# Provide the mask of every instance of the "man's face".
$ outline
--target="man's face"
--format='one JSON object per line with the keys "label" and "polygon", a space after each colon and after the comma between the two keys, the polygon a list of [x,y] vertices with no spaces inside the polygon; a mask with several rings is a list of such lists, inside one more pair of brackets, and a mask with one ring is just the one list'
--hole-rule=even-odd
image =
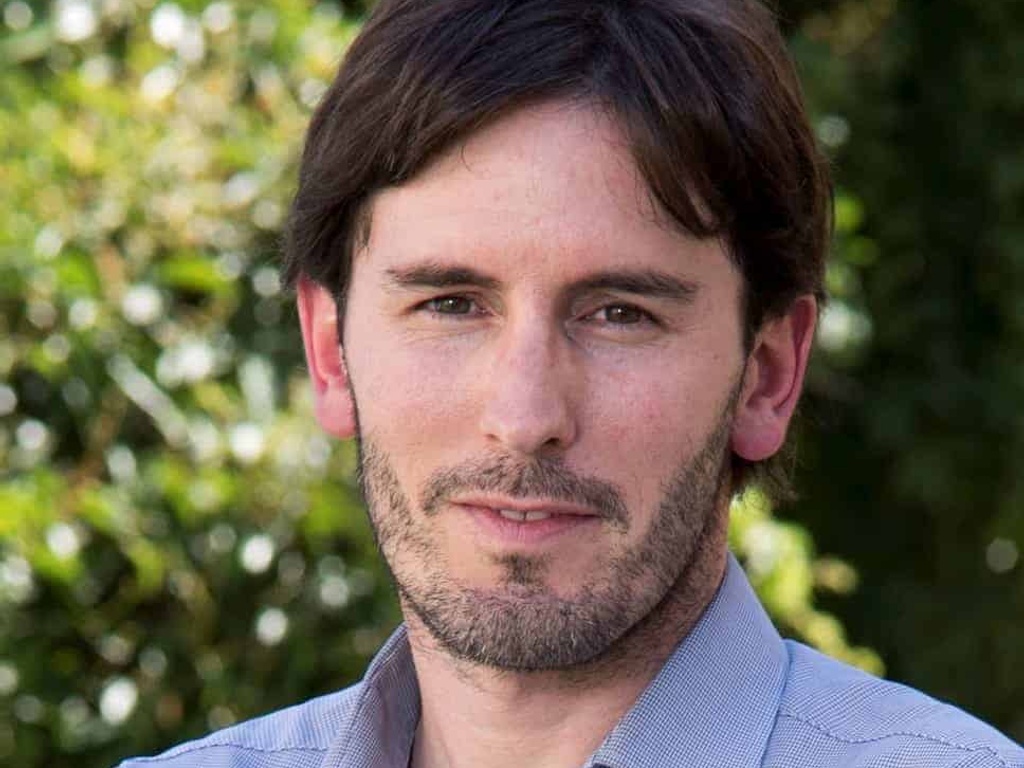
{"label": "man's face", "polygon": [[363,485],[379,540],[406,606],[448,652],[508,670],[562,668],[597,658],[660,604],[702,547],[722,545],[707,534],[721,522],[732,415],[743,372],[739,274],[717,241],[696,241],[673,229],[652,205],[622,137],[612,122],[589,109],[549,105],[519,111],[480,131],[408,183],[374,198],[369,242],[354,259],[343,334],[345,362],[360,429]]}

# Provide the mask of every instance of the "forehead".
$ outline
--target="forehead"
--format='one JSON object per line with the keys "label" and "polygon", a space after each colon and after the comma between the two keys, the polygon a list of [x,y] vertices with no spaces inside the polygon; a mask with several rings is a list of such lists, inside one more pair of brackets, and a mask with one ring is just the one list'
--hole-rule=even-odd
{"label": "forehead", "polygon": [[590,105],[548,103],[524,108],[498,119],[439,156],[408,183],[377,193],[370,210],[370,227],[366,253],[383,267],[414,258],[459,259],[486,264],[509,256],[517,268],[525,269],[542,262],[586,269],[589,262],[601,260],[601,268],[643,266],[636,262],[657,257],[660,269],[676,259],[681,267],[699,261],[721,261],[720,267],[732,270],[718,241],[699,241],[683,232],[655,202],[634,161],[624,135],[613,119]]}

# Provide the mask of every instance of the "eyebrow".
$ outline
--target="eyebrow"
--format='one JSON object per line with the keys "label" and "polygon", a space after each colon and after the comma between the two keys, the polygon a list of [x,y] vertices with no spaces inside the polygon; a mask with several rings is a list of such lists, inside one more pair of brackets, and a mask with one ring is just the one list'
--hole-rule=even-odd
{"label": "eyebrow", "polygon": [[490,290],[500,288],[500,281],[470,267],[453,266],[429,263],[406,268],[391,268],[386,271],[389,281],[396,288],[442,288],[471,285]]}
{"label": "eyebrow", "polygon": [[587,277],[573,284],[570,288],[572,295],[596,291],[611,291],[672,300],[688,303],[692,302],[699,289],[699,284],[694,281],[688,281],[666,273],[652,270],[637,270],[626,269],[602,271]]}
{"label": "eyebrow", "polygon": [[[625,293],[691,303],[700,288],[697,282],[682,279],[666,273],[652,270],[618,269],[601,271],[572,282],[565,291],[571,297],[591,292],[602,291]],[[405,268],[392,268],[385,271],[389,281],[395,288],[447,288],[459,286],[474,286],[488,290],[495,290],[501,287],[501,281],[474,268],[463,266],[449,266],[433,263],[428,263]]]}

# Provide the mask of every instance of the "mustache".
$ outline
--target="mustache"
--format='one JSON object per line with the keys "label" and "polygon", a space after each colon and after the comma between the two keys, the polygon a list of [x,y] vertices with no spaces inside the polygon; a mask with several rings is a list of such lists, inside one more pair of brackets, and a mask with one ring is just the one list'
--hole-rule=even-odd
{"label": "mustache", "polygon": [[446,502],[455,495],[475,492],[496,493],[515,498],[541,498],[586,507],[593,510],[601,517],[624,529],[628,528],[629,518],[622,492],[615,484],[593,477],[585,476],[571,470],[559,459],[541,457],[525,462],[504,456],[480,460],[473,460],[434,472],[426,481],[421,490],[422,508],[427,516],[436,514]]}

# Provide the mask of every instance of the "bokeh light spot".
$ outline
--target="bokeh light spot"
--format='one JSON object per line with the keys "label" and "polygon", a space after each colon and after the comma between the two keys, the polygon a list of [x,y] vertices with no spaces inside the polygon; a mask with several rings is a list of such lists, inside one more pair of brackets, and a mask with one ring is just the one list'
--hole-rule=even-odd
{"label": "bokeh light spot", "polygon": [[122,298],[121,305],[122,313],[127,321],[133,325],[142,326],[150,325],[162,316],[164,309],[164,302],[160,291],[152,285],[146,284],[137,284],[127,290]]}
{"label": "bokeh light spot", "polygon": [[99,304],[94,299],[82,298],[74,301],[70,306],[68,312],[68,320],[73,329],[81,331],[88,329],[94,326],[99,314]]}
{"label": "bokeh light spot", "polygon": [[994,538],[986,549],[986,563],[993,572],[1001,574],[1013,570],[1019,560],[1019,549],[1014,541],[1004,538]]}
{"label": "bokeh light spot", "polygon": [[80,552],[83,543],[81,534],[77,528],[65,522],[56,522],[47,529],[46,536],[47,546],[56,557],[63,560],[74,558]]}
{"label": "bokeh light spot", "polygon": [[91,37],[98,29],[98,19],[96,11],[90,2],[86,0],[57,0],[54,7],[55,31],[58,39],[67,42],[81,42]]}
{"label": "bokeh light spot", "polygon": [[100,696],[99,707],[102,718],[108,723],[115,726],[124,723],[134,711],[138,702],[138,689],[134,681],[126,677],[117,677],[108,682],[104,687]]}
{"label": "bokeh light spot", "polygon": [[255,462],[262,456],[265,446],[265,441],[263,430],[257,425],[249,422],[235,425],[229,433],[229,442],[232,454],[241,464],[251,464]]}
{"label": "bokeh light spot", "polygon": [[275,547],[273,539],[267,534],[257,534],[248,538],[242,546],[239,556],[242,567],[251,574],[261,574],[268,570],[273,560],[275,553]]}
{"label": "bokeh light spot", "polygon": [[351,595],[351,590],[347,581],[342,575],[332,574],[322,577],[319,589],[319,599],[324,606],[331,609],[341,609],[348,603]]}
{"label": "bokeh light spot", "polygon": [[6,662],[0,662],[0,696],[8,696],[12,694],[16,691],[19,684],[20,677],[17,669],[13,664]]}
{"label": "bokeh light spot", "polygon": [[202,22],[209,31],[214,34],[220,34],[229,30],[234,23],[234,10],[230,3],[219,1],[211,4],[202,12]]}
{"label": "bokeh light spot", "polygon": [[13,413],[17,406],[18,400],[15,391],[10,387],[6,385],[0,385],[0,416],[5,416]]}
{"label": "bokeh light spot", "polygon": [[174,3],[163,3],[154,10],[150,18],[150,33],[155,43],[166,49],[173,49],[179,42],[185,33],[187,17],[182,9]]}
{"label": "bokeh light spot", "polygon": [[33,12],[30,6],[26,3],[19,0],[15,0],[14,2],[10,2],[4,7],[3,14],[4,23],[13,31],[21,31],[28,28],[31,24],[33,20]]}
{"label": "bokeh light spot", "polygon": [[265,609],[258,615],[255,626],[255,633],[258,641],[265,646],[273,646],[279,644],[287,634],[289,626],[288,616],[280,609],[275,607]]}
{"label": "bokeh light spot", "polygon": [[20,424],[15,433],[17,442],[22,449],[31,453],[42,452],[47,446],[50,435],[49,429],[43,422],[33,419],[26,419]]}
{"label": "bokeh light spot", "polygon": [[45,708],[41,700],[35,696],[26,694],[17,697],[14,702],[13,710],[16,718],[21,721],[28,724],[32,724],[40,722],[43,718],[45,714]]}
{"label": "bokeh light spot", "polygon": [[158,647],[148,647],[141,652],[139,658],[139,667],[143,674],[152,679],[158,678],[164,675],[168,666],[168,661],[166,653]]}

